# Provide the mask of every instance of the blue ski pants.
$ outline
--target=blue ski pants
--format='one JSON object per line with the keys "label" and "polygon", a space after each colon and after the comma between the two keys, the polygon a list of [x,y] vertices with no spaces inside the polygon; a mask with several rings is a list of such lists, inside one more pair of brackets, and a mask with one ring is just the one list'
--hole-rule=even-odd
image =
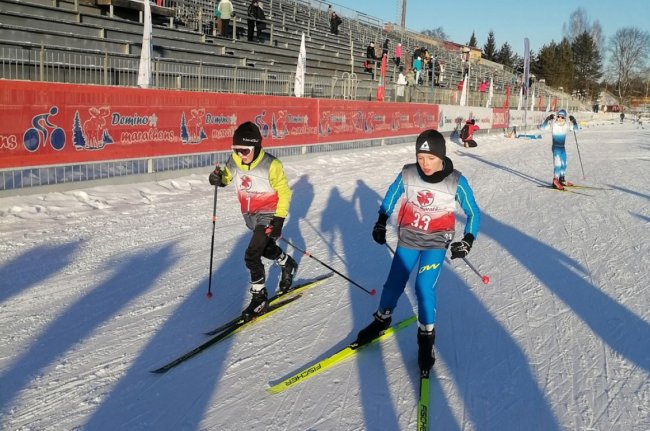
{"label": "blue ski pants", "polygon": [[419,250],[398,246],[395,253],[387,279],[382,292],[379,307],[381,313],[387,310],[392,311],[396,306],[399,298],[403,292],[413,269],[418,264],[415,285],[416,296],[418,301],[418,320],[421,325],[434,325],[436,314],[436,285],[439,277],[446,252],[446,249],[439,249]]}
{"label": "blue ski pants", "polygon": [[559,178],[565,176],[567,164],[566,151],[564,147],[559,147],[553,146],[552,148],[554,167],[554,178]]}

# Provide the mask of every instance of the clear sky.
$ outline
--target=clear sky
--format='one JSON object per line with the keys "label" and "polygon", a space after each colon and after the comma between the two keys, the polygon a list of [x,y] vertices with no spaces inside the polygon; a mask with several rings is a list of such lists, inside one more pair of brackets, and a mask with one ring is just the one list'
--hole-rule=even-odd
{"label": "clear sky", "polygon": [[[523,52],[523,38],[529,37],[531,49],[536,52],[544,45],[554,40],[558,42],[563,38],[562,25],[568,23],[570,14],[579,7],[584,7],[590,22],[599,21],[607,41],[618,29],[632,26],[650,32],[650,0],[573,0],[551,1],[507,0],[482,1],[478,0],[407,0],[407,10],[406,25],[408,29],[417,31],[442,27],[451,41],[467,44],[474,30],[480,49],[485,44],[489,31],[494,30],[497,48],[507,41],[520,56]],[[389,22],[398,22],[398,8],[403,0],[356,0],[349,2],[338,0],[337,3]]]}

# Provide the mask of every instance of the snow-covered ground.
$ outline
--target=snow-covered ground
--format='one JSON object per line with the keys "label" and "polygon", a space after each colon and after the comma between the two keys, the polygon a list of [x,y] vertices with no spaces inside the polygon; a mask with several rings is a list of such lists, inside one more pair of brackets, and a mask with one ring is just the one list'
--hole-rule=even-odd
{"label": "snow-covered ground", "polygon": [[[276,396],[266,393],[267,385],[346,345],[369,320],[379,301],[337,276],[309,291],[295,303],[161,376],[148,372],[207,339],[201,333],[235,316],[249,300],[243,253],[249,239],[232,188],[220,189],[218,195],[212,301],[207,299],[213,190],[204,174],[157,182],[92,188],[0,199],[0,428],[10,430],[413,430],[416,425],[418,382],[415,325],[348,361]],[[650,430],[650,250],[650,132],[628,124],[591,124],[577,136],[587,179],[582,174],[573,136],[568,139],[569,180],[605,189],[563,193],[543,188],[553,176],[549,134],[540,140],[507,139],[494,134],[479,136],[479,148],[467,149],[449,141],[448,154],[472,184],[483,216],[480,234],[468,259],[492,280],[487,286],[461,261],[447,265],[438,283],[437,362],[432,373],[430,422],[436,430]],[[282,159],[295,193],[283,236],[366,287],[381,290],[391,258],[388,248],[373,243],[370,234],[381,197],[403,164],[415,160],[412,144]],[[319,263],[292,250],[301,263],[298,280],[329,272]],[[397,308],[395,322],[412,315],[417,305],[411,285]],[[268,267],[271,291],[280,276],[276,267]],[[389,244],[395,245],[395,230],[389,230]]]}

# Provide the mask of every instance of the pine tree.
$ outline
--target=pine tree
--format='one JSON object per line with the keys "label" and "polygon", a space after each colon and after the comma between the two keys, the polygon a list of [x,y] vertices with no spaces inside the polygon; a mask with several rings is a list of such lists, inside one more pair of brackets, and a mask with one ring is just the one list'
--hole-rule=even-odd
{"label": "pine tree", "polygon": [[531,58],[531,71],[540,79],[545,79],[546,84],[552,87],[559,87],[555,68],[556,66],[556,57],[558,46],[553,40],[550,44],[543,46],[533,60]]}
{"label": "pine tree", "polygon": [[180,133],[181,140],[184,144],[189,142],[189,133],[187,129],[185,114],[186,113],[182,112],[181,120]]}
{"label": "pine tree", "polygon": [[473,30],[473,32],[468,43],[468,46],[473,47],[477,47],[477,40],[475,36],[475,32]]}
{"label": "pine tree", "polygon": [[76,111],[74,116],[72,133],[73,135],[73,144],[75,148],[79,149],[83,149],[86,143],[83,134],[82,128],[78,111]]}
{"label": "pine tree", "polygon": [[558,81],[556,85],[563,88],[565,92],[571,94],[574,88],[573,81],[574,71],[573,54],[571,49],[571,45],[568,40],[569,39],[564,38],[561,43],[557,46],[555,60],[555,71]]}
{"label": "pine tree", "polygon": [[573,57],[573,62],[575,71],[573,83],[573,88],[580,95],[584,97],[590,97],[591,101],[597,96],[598,82],[602,75],[602,63],[600,54],[596,43],[589,32],[585,31],[576,37],[571,45]]}
{"label": "pine tree", "polygon": [[491,30],[488,35],[487,41],[483,48],[483,52],[482,56],[486,59],[491,61],[495,61],[496,55],[496,44],[494,34],[495,33]]}
{"label": "pine tree", "polygon": [[498,52],[495,57],[495,61],[507,67],[513,67],[513,53],[512,49],[508,43],[509,42],[505,42],[502,46]]}

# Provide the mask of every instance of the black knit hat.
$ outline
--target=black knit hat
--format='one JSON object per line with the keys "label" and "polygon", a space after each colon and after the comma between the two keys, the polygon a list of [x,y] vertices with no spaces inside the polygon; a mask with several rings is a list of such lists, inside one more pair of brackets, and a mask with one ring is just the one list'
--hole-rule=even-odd
{"label": "black knit hat", "polygon": [[233,137],[233,145],[244,146],[251,146],[255,147],[256,153],[261,147],[262,137],[259,129],[257,125],[249,121],[241,124],[235,131]]}
{"label": "black knit hat", "polygon": [[446,145],[444,137],[438,131],[430,129],[423,132],[419,135],[416,141],[416,154],[421,153],[426,153],[434,155],[440,159],[444,159],[446,155]]}

